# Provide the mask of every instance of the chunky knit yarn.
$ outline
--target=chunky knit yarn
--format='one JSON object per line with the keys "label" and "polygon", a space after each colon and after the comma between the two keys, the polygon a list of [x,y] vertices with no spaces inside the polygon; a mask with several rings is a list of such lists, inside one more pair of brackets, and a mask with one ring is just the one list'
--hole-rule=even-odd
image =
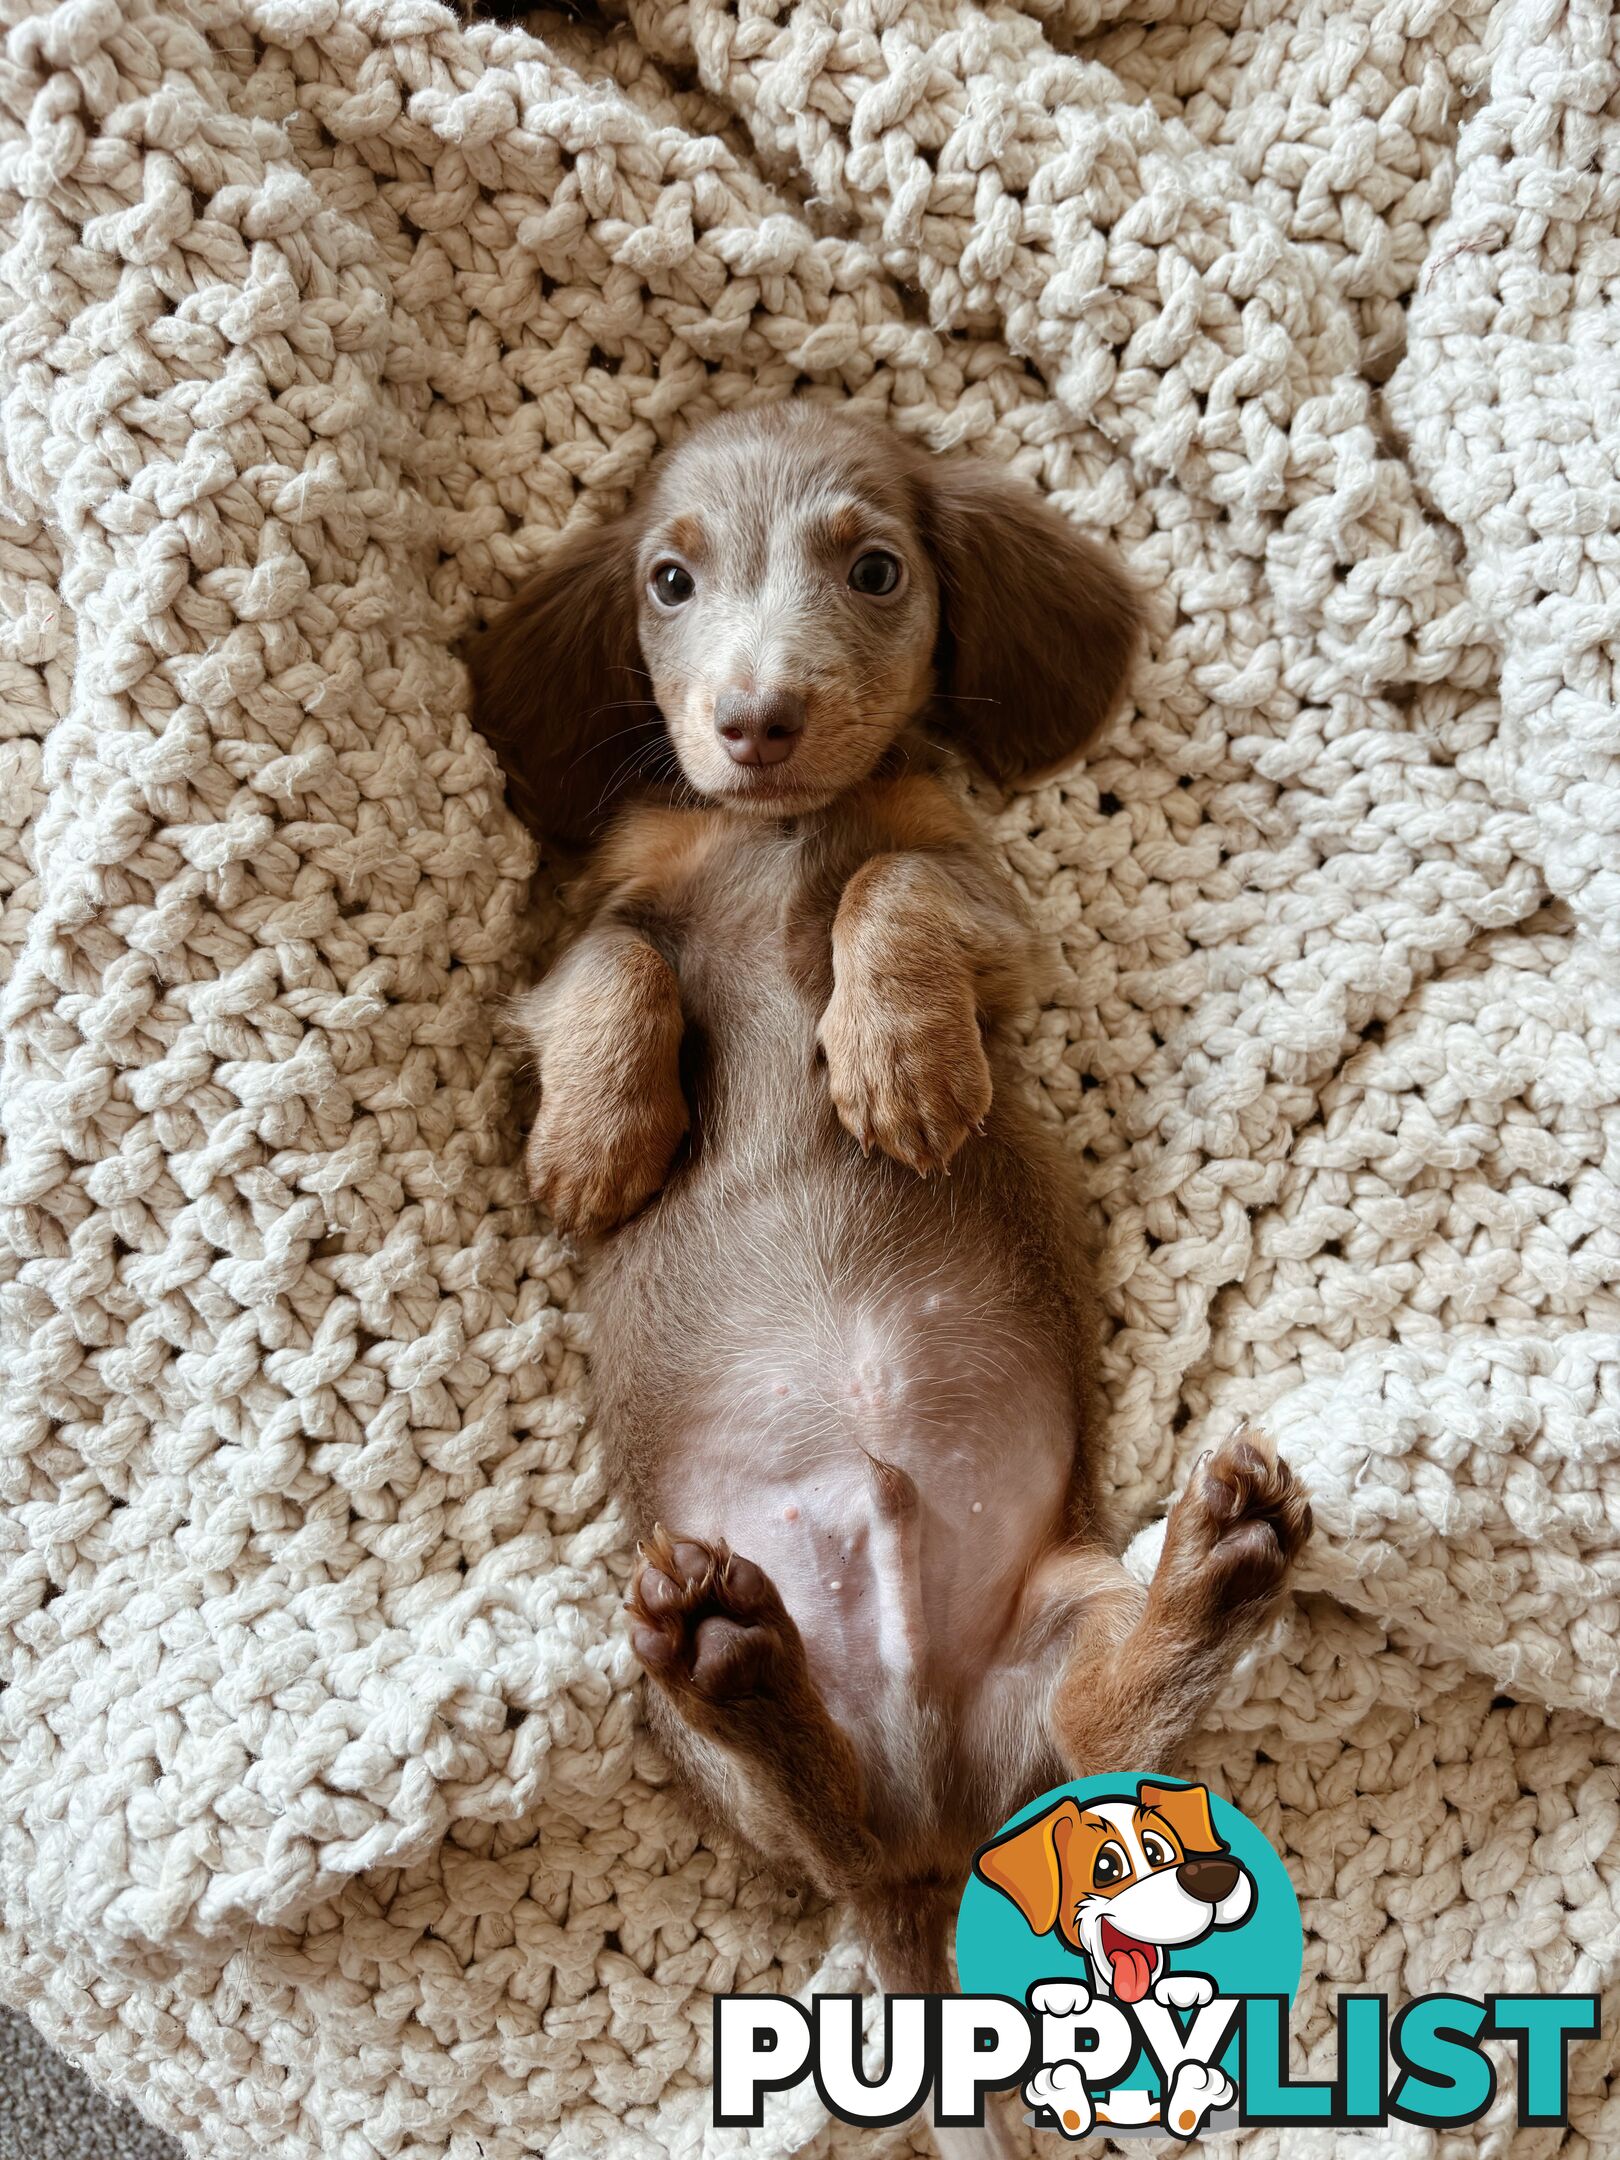
{"label": "chunky knit yarn", "polygon": [[[207,2160],[468,2160],[924,2149],[924,2132],[849,2133],[798,2092],[751,2134],[706,2128],[710,1990],[858,1984],[837,1924],[697,1838],[643,1733],[617,1608],[630,1558],[589,1421],[588,1327],[571,1253],[526,1201],[509,993],[534,971],[556,907],[468,717],[454,637],[498,604],[567,523],[613,512],[657,449],[706,412],[792,394],[862,402],[926,444],[1014,463],[1136,567],[1153,617],[1131,704],[1086,761],[1039,791],[984,805],[1054,947],[1053,995],[1027,1022],[1028,1082],[1085,1163],[1102,1222],[1112,1480],[1129,1519],[1148,1524],[1201,1449],[1241,1412],[1263,1417],[1311,1483],[1320,1525],[1299,1606],[1238,1675],[1196,1763],[1289,1858],[1308,1929],[1299,2042],[1322,2060],[1337,1988],[1590,1989],[1620,2018],[1620,722],[1620,60],[1608,0],[631,0],[609,20],[468,29],[431,0],[0,0],[0,1766],[0,1994]],[[1572,2130],[1511,2131],[1511,2084],[1470,2132],[1361,2134],[1357,2154],[1620,2150],[1612,2036],[1576,2049]]]}

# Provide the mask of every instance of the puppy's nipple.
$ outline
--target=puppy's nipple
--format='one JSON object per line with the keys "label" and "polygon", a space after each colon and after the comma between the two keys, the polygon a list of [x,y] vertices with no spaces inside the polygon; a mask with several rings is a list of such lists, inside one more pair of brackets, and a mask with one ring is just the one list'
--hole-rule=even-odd
{"label": "puppy's nipple", "polygon": [[797,1505],[790,1503],[784,1507],[782,1512],[784,1521],[790,1523],[796,1522],[799,1518],[800,1511]]}

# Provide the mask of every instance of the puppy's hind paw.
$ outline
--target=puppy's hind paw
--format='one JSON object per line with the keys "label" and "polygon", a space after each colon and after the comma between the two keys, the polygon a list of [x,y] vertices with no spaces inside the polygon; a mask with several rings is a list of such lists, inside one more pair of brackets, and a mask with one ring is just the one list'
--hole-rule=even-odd
{"label": "puppy's hind paw", "polygon": [[1228,1597],[1235,1602],[1267,1597],[1279,1588],[1314,1527],[1311,1507],[1301,1482],[1267,1437],[1244,1424],[1219,1448],[1203,1469],[1201,1499],[1214,1534],[1209,1556],[1225,1578]]}
{"label": "puppy's hind paw", "polygon": [[1302,1484],[1264,1436],[1245,1424],[1196,1467],[1188,1487],[1171,1512],[1154,1596],[1173,1597],[1189,1621],[1196,1613],[1204,1625],[1218,1629],[1259,1615],[1283,1588],[1292,1565],[1312,1530],[1312,1512]]}
{"label": "puppy's hind paw", "polygon": [[724,1543],[672,1536],[659,1527],[645,1540],[627,1604],[632,1645],[650,1677],[669,1692],[719,1705],[777,1693],[803,1655],[801,1640],[770,1579],[755,1563],[731,1552]]}

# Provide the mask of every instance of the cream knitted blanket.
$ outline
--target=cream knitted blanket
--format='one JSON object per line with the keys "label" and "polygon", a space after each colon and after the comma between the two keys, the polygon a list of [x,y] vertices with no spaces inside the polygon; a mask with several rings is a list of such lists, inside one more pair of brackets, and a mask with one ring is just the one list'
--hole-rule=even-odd
{"label": "cream knitted blanket", "polygon": [[[1015,462],[1136,565],[1153,617],[1132,707],[1066,779],[991,809],[1063,967],[1061,994],[1028,1024],[1029,1079],[1086,1163],[1105,1223],[1114,1478],[1145,1524],[1212,1433],[1260,1411],[1311,1482],[1321,1524],[1299,1609],[1238,1677],[1198,1763],[1289,1856],[1308,1927],[1299,2035],[1321,2056],[1335,1988],[1594,1989],[1620,2023],[1620,725],[1620,61],[1607,0],[736,0],[631,0],[623,21],[468,30],[424,0],[0,0],[0,868],[6,885],[0,1239],[0,1995],[208,2160],[353,2160],[925,2149],[922,2133],[836,2133],[799,2093],[751,2141],[705,2131],[709,1990],[850,1983],[835,1927],[699,1842],[643,1736],[617,1607],[629,1558],[589,1424],[588,1328],[569,1251],[525,1202],[504,996],[532,970],[531,845],[505,807],[448,644],[577,518],[612,510],[660,444],[712,409],[795,393],[867,403],[925,442]],[[1576,2050],[1574,2130],[1476,2130],[1361,2134],[1354,2152],[1620,2152],[1611,2037]]]}

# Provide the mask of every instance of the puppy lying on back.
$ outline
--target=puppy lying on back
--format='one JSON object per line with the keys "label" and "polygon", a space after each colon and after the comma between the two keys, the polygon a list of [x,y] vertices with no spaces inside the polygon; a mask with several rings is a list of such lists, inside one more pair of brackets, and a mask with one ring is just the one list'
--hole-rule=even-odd
{"label": "puppy lying on back", "polygon": [[1221,1446],[1171,1513],[1161,1565],[1145,1594],[1116,1560],[1097,1497],[1091,1374],[1093,1323],[1069,1161],[1012,1080],[1004,1027],[1030,995],[1033,931],[1007,875],[938,771],[957,745],[1000,779],[1050,766],[1088,741],[1117,699],[1136,639],[1135,599],[1122,573],[1023,485],[987,465],[936,461],[874,424],[807,405],[787,405],[705,426],[661,461],[626,517],[567,540],[472,652],[478,718],[541,829],[577,842],[607,828],[589,875],[589,921],[526,1005],[541,1093],[527,1160],[534,1193],[562,1229],[597,1238],[589,1286],[599,1418],[643,1549],[628,1608],[658,1733],[696,1796],[775,1866],[853,1904],[889,1988],[947,1988],[944,1934],[976,1845],[1031,1795],[1069,1775],[1166,1768],[1281,1587],[1311,1517],[1289,1470],[1247,1435]]}

